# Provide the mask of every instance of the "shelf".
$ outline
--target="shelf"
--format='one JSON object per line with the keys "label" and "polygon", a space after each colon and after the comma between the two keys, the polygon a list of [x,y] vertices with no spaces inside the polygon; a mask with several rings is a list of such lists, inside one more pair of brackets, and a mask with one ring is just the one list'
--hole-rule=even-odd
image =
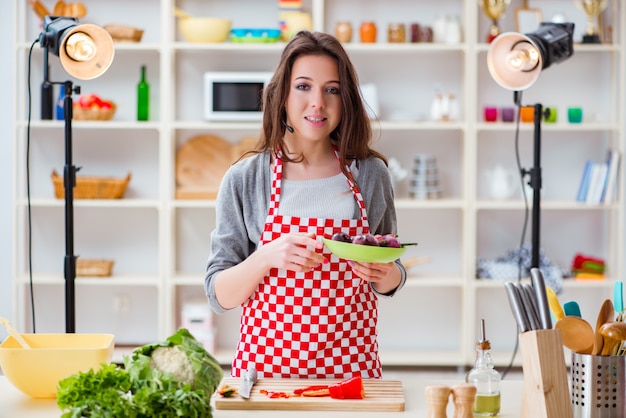
{"label": "shelf", "polygon": [[[115,121],[72,121],[72,130],[137,130],[141,131],[146,130],[158,130],[160,127],[160,122],[155,122]],[[30,123],[30,129],[49,129],[64,130],[65,126],[64,121],[60,120],[43,121],[41,120],[32,120]],[[28,125],[27,121],[18,121],[17,127],[22,128],[26,128]]]}
{"label": "shelf", "polygon": [[[136,286],[146,286],[155,287],[160,285],[160,279],[153,276],[125,275],[114,275],[110,277],[77,277],[75,280],[76,286]],[[66,280],[60,275],[50,275],[38,274],[33,277],[33,284],[38,285],[56,285],[63,286]],[[24,286],[30,284],[30,279],[27,277],[21,277],[16,281]]]}
{"label": "shelf", "polygon": [[[73,206],[77,208],[85,207],[86,208],[130,208],[159,209],[162,201],[153,199],[138,199],[126,198],[124,199],[75,199],[73,202]],[[60,208],[65,206],[65,199],[59,199],[31,198],[31,207],[39,207]],[[25,207],[28,203],[26,199],[19,199],[16,204],[21,207]]]}
{"label": "shelf", "polygon": [[[553,201],[545,199],[541,201],[541,210],[548,210],[587,211],[589,210],[594,211],[602,211],[613,210],[617,208],[618,204],[590,204],[573,201]],[[477,210],[522,210],[526,208],[523,200],[477,200],[475,206]],[[528,196],[529,202],[528,201],[529,208],[532,208],[532,196]]]}

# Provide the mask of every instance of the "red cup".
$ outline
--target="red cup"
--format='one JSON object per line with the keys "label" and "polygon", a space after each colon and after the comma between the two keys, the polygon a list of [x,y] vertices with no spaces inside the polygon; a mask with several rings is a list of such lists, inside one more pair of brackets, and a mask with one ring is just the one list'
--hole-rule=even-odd
{"label": "red cup", "polygon": [[484,110],[484,118],[486,122],[496,122],[498,117],[498,111],[497,107],[485,107]]}

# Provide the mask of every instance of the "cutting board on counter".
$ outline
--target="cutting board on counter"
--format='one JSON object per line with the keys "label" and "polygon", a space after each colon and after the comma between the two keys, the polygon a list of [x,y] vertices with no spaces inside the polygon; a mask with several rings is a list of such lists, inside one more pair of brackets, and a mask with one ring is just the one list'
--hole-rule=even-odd
{"label": "cutting board on counter", "polygon": [[[230,398],[224,398],[216,394],[214,399],[216,409],[231,410],[309,410],[332,411],[382,411],[397,412],[404,411],[405,401],[402,382],[397,380],[363,379],[365,399],[333,399],[329,397],[295,397],[270,399],[259,390],[277,391],[291,393],[296,389],[314,385],[324,385],[336,383],[340,381],[335,379],[259,379],[252,389],[250,399],[245,399],[237,395]],[[225,377],[222,383],[239,388],[240,378]]]}

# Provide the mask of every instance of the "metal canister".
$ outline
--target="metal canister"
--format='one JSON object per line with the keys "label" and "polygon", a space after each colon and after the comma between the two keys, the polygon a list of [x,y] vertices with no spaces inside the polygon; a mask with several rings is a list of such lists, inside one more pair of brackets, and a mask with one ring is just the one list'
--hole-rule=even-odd
{"label": "metal canister", "polygon": [[621,418],[626,416],[626,405],[624,401],[626,390],[626,356],[604,356],[572,353],[571,376],[571,394],[573,414],[573,418]]}

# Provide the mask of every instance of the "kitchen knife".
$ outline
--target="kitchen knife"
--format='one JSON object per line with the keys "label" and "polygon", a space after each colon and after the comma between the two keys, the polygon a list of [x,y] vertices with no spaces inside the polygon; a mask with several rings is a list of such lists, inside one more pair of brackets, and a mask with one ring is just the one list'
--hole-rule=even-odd
{"label": "kitchen knife", "polygon": [[528,296],[521,283],[515,283],[514,285],[521,299],[525,314],[529,324],[531,330],[536,330],[541,329],[541,324],[539,318],[536,314],[532,305],[532,302]]}
{"label": "kitchen knife", "polygon": [[257,372],[254,366],[250,366],[247,371],[243,372],[242,380],[240,384],[239,391],[240,396],[244,398],[249,399],[252,387],[253,387],[257,380]]}
{"label": "kitchen knife", "polygon": [[538,325],[539,325],[537,329],[541,329],[541,323],[537,303],[535,295],[531,283],[525,283],[521,285],[524,292],[525,292],[529,301],[530,309],[532,315],[536,318]]}
{"label": "kitchen knife", "polygon": [[542,272],[538,268],[534,267],[530,271],[533,288],[537,300],[539,315],[543,329],[552,329],[552,323],[546,290],[545,283]]}
{"label": "kitchen knife", "polygon": [[531,329],[529,324],[521,302],[521,298],[513,282],[506,282],[505,287],[510,306],[513,314],[518,326],[519,332],[522,333]]}

